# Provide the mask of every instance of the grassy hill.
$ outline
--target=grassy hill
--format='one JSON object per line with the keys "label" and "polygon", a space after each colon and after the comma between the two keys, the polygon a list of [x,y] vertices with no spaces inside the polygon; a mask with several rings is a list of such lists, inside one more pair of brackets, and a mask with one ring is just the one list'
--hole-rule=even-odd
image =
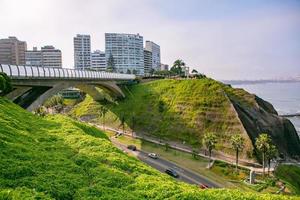
{"label": "grassy hill", "polygon": [[[181,142],[184,141],[192,145],[197,146],[201,145],[201,140],[204,133],[210,131],[215,132],[218,136],[220,140],[218,148],[231,153],[231,150],[228,141],[232,134],[239,133],[243,135],[247,142],[245,150],[251,152],[251,142],[244,129],[228,98],[224,94],[223,89],[223,85],[210,79],[204,79],[202,80],[191,80],[187,81],[183,80],[160,80],[137,85],[124,89],[126,96],[124,100],[116,102],[116,104],[102,104],[94,101],[89,97],[75,108],[72,113],[73,116],[80,117],[88,115],[94,115],[99,117],[99,111],[101,106],[106,106],[110,111],[107,115],[107,124],[117,127],[120,125],[120,119],[124,116],[127,127],[132,127],[134,122],[134,127],[135,131],[153,135],[160,138],[165,139],[177,140]],[[137,117],[132,119],[133,115]]]}
{"label": "grassy hill", "polygon": [[252,193],[243,193],[239,191],[210,189],[203,191],[194,186],[178,182],[167,176],[145,165],[136,159],[127,155],[113,146],[105,134],[94,128],[75,121],[60,115],[41,118],[33,115],[4,99],[0,98],[0,199],[124,199],[261,199],[297,199],[283,196]]}
{"label": "grassy hill", "polygon": [[[114,103],[100,102],[96,102],[89,96],[71,111],[72,116],[83,118],[101,123],[101,118],[99,114],[102,106],[106,107],[109,111],[106,115],[106,124],[119,128],[123,117],[125,121],[127,129],[133,129],[137,132],[146,134],[162,139],[176,141],[180,143],[185,142],[197,148],[201,148],[201,141],[205,132],[214,132],[218,138],[218,143],[216,149],[228,154],[235,155],[231,148],[230,139],[233,134],[240,134],[244,137],[246,144],[241,156],[245,158],[253,158],[254,149],[253,145],[258,134],[262,131],[269,133],[279,147],[280,151],[300,155],[299,140],[295,130],[291,127],[287,128],[278,116],[272,105],[247,92],[242,89],[236,89],[211,79],[195,79],[191,80],[159,80],[126,87],[122,88],[126,95],[125,99],[119,100]],[[289,141],[295,141],[295,144],[284,145],[289,138],[294,138]]]}

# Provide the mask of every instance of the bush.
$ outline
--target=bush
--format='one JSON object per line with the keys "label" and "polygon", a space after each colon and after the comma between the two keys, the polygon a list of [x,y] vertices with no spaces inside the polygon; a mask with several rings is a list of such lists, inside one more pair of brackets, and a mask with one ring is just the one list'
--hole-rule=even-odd
{"label": "bush", "polygon": [[6,74],[1,72],[0,75],[0,92],[1,96],[3,96],[7,94],[11,91],[12,91],[13,88],[12,87],[11,80]]}

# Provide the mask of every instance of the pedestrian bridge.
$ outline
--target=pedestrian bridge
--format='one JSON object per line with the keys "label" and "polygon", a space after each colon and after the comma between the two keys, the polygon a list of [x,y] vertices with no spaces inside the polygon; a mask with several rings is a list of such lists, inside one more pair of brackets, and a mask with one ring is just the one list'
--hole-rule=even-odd
{"label": "pedestrian bridge", "polygon": [[0,64],[0,72],[5,72],[11,79],[14,90],[6,96],[7,97],[27,110],[32,111],[41,105],[42,105],[45,100],[63,90],[72,87],[77,88],[90,95],[96,100],[102,100],[105,98],[97,88],[100,88],[114,98],[126,97],[125,96],[119,87],[118,84],[134,80],[136,75],[105,72],[101,71],[94,71],[70,69],[60,68],[44,67],[21,66]]}

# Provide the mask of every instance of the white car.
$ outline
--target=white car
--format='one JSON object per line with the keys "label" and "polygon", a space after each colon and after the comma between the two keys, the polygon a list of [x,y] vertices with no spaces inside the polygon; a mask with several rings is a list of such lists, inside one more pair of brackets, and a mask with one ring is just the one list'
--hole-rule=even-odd
{"label": "white car", "polygon": [[147,155],[151,158],[156,159],[158,158],[158,155],[154,153],[150,153]]}

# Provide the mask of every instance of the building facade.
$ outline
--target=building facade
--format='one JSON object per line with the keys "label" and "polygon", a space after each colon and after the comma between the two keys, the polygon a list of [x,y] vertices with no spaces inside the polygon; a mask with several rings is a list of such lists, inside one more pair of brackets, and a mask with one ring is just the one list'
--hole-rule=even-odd
{"label": "building facade", "polygon": [[146,75],[150,75],[152,67],[152,52],[150,51],[146,51],[148,50],[144,49],[144,74]]}
{"label": "building facade", "polygon": [[105,71],[107,67],[106,56],[105,57],[105,52],[99,51],[101,50],[96,50],[91,53],[91,69],[99,71]]}
{"label": "building facade", "polygon": [[25,52],[25,64],[29,66],[46,67],[62,67],[62,55],[61,50],[57,49],[56,49],[52,46],[43,46],[40,51],[39,49],[38,51],[36,47],[33,48],[33,50],[29,50]]}
{"label": "building facade", "polygon": [[74,65],[75,69],[90,69],[91,65],[91,40],[90,35],[85,35],[77,34],[76,37],[73,38],[74,48]]}
{"label": "building facade", "polygon": [[144,58],[143,41],[143,37],[138,34],[109,33],[105,33],[105,45],[106,61],[112,55],[114,62],[114,66],[117,72],[122,73],[134,73],[140,75],[144,75]]}
{"label": "building facade", "polygon": [[37,50],[37,47],[33,47],[33,50],[29,50],[25,51],[25,65],[30,66],[41,67],[43,66],[42,59],[42,52],[39,50]]}
{"label": "building facade", "polygon": [[22,41],[20,41],[15,37],[11,37],[4,39],[0,39],[0,63],[2,64],[21,65],[25,65],[25,51],[27,50],[27,46],[26,42]]}
{"label": "building facade", "polygon": [[162,70],[168,71],[169,69],[169,65],[165,64],[161,64],[161,66],[160,70],[161,70],[164,71]]}
{"label": "building facade", "polygon": [[56,49],[52,46],[45,46],[41,48],[42,56],[42,62],[44,67],[62,67],[62,55],[61,51],[62,50]]}
{"label": "building facade", "polygon": [[161,59],[160,50],[160,46],[151,41],[146,41],[145,48],[148,51],[152,52],[152,67],[155,71],[159,71],[161,68]]}

